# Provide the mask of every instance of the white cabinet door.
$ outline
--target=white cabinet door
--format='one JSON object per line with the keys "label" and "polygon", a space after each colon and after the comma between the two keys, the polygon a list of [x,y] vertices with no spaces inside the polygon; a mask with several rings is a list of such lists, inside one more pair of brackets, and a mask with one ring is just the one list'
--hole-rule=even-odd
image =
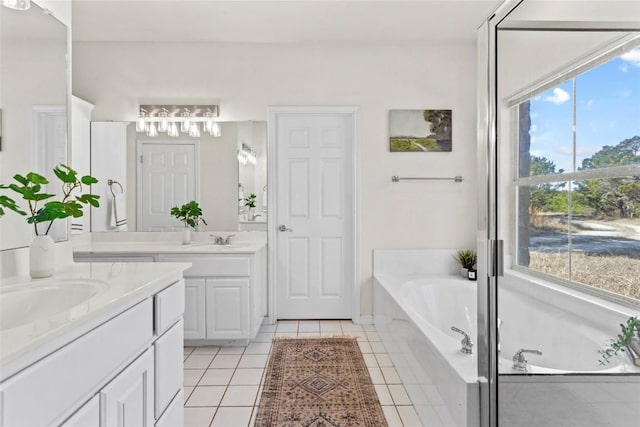
{"label": "white cabinet door", "polygon": [[206,314],[207,334],[207,339],[237,339],[249,337],[249,290],[250,278],[228,278],[226,279],[208,279],[206,282],[206,300],[207,310]]}
{"label": "white cabinet door", "polygon": [[95,396],[74,413],[67,421],[63,423],[60,427],[85,427],[100,426],[100,414],[99,395],[95,395]]}
{"label": "white cabinet door", "polygon": [[152,427],[155,421],[154,416],[154,355],[153,348],[150,348],[122,372],[100,392],[103,427]]}
{"label": "white cabinet door", "polygon": [[158,338],[155,344],[155,416],[158,420],[174,397],[182,388],[183,380],[183,324],[180,320],[170,328],[165,334]]}
{"label": "white cabinet door", "polygon": [[205,279],[185,279],[185,301],[184,324],[184,340],[195,339],[206,339],[205,308]]}

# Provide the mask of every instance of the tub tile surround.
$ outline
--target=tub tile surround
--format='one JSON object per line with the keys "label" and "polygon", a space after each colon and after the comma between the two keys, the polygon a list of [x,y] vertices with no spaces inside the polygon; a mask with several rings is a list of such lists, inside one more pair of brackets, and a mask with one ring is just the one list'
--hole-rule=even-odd
{"label": "tub tile surround", "polygon": [[[254,424],[266,371],[266,363],[270,353],[272,338],[279,336],[302,337],[337,336],[355,336],[365,359],[384,412],[390,427],[422,427],[418,411],[423,409],[413,405],[395,367],[387,362],[389,357],[373,326],[369,325],[356,325],[349,321],[280,321],[275,325],[263,325],[256,339],[247,346],[239,347],[184,347],[185,427],[216,426],[250,427]],[[431,409],[432,420],[438,420],[429,427],[449,427],[455,424],[443,422],[435,409]],[[191,366],[201,366],[207,359],[210,364],[205,368],[191,368]],[[215,363],[223,358],[225,363]],[[226,359],[233,356],[233,363]]]}

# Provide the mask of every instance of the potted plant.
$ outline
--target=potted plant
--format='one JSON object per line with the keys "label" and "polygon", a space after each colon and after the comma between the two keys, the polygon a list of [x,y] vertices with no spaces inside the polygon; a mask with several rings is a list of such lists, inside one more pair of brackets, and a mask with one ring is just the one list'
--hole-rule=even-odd
{"label": "potted plant", "polygon": [[189,244],[191,241],[191,228],[195,228],[199,226],[200,223],[207,225],[206,221],[202,217],[203,213],[197,202],[192,200],[184,204],[180,207],[174,206],[176,207],[171,208],[170,214],[179,220],[184,223],[185,228],[183,232],[182,244]]}
{"label": "potted plant", "polygon": [[[29,224],[33,224],[35,236],[30,245],[30,274],[32,278],[48,277],[53,275],[55,266],[54,247],[54,242],[48,234],[55,220],[71,217],[77,218],[83,216],[83,205],[88,204],[95,207],[99,207],[99,196],[88,193],[76,195],[72,194],[82,190],[82,185],[92,185],[99,181],[90,175],[79,177],[76,171],[67,165],[60,164],[52,170],[62,184],[62,200],[49,200],[56,195],[43,192],[42,186],[50,183],[47,178],[31,171],[25,175],[16,174],[13,178],[17,183],[6,185],[0,185],[0,188],[12,190],[20,195],[28,204],[28,213],[20,209],[14,200],[6,196],[0,196],[0,205],[26,217]],[[44,231],[38,225],[48,223]],[[4,210],[0,209],[0,216],[4,215]]]}
{"label": "potted plant", "polygon": [[251,192],[249,196],[245,198],[244,199],[244,205],[247,209],[247,220],[251,220],[252,208],[253,210],[256,206],[256,194],[252,193]]}
{"label": "potted plant", "polygon": [[463,278],[468,278],[468,270],[473,269],[477,262],[477,253],[473,250],[458,250],[454,257],[456,261],[460,264],[460,273]]}
{"label": "potted plant", "polygon": [[635,316],[628,318],[625,324],[620,324],[621,331],[613,341],[603,350],[599,351],[603,358],[598,362],[602,365],[609,363],[611,358],[616,355],[622,350],[626,348],[630,355],[634,364],[640,366],[640,318]]}

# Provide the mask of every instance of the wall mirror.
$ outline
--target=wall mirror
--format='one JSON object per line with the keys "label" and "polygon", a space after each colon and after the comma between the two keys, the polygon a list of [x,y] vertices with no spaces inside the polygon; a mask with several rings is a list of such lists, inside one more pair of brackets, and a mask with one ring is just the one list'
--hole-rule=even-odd
{"label": "wall mirror", "polygon": [[[138,132],[134,122],[110,122],[91,122],[91,172],[100,182],[91,190],[102,197],[104,201],[100,208],[92,208],[89,228],[92,232],[113,231],[180,231],[184,225],[168,214],[171,207],[192,200],[198,201],[207,224],[200,227],[201,231],[266,230],[266,163],[266,122],[247,121],[241,122],[221,122],[221,137],[213,137],[204,132],[197,139],[186,136],[171,137],[161,134],[154,138]],[[113,200],[126,205],[126,227],[122,225],[122,214],[117,219],[113,208]],[[249,212],[243,201],[252,193],[256,195],[256,207]],[[243,147],[255,157],[246,161],[242,153]]]}
{"label": "wall mirror", "polygon": [[[50,14],[32,2],[30,10],[18,11],[2,7],[0,13],[0,107],[1,113],[0,182],[7,184],[11,183],[15,174],[25,174],[32,171],[48,176],[50,183],[46,191],[53,194],[61,191],[55,183],[57,179],[51,170],[57,163],[67,163],[67,114],[68,90],[67,57],[67,27]],[[13,249],[28,246],[34,234],[33,226],[26,223],[26,218],[9,211],[0,221],[0,250]],[[67,221],[57,221],[49,234],[57,241],[65,240],[67,236]],[[3,190],[3,194],[15,199],[23,210],[27,210],[26,202],[9,190]]]}

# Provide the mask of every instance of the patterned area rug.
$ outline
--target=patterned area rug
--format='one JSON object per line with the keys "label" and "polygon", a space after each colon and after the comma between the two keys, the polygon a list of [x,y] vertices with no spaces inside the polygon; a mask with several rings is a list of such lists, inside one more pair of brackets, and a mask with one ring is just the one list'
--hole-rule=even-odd
{"label": "patterned area rug", "polygon": [[386,421],[359,347],[355,338],[277,338],[274,339],[255,427],[384,427],[388,425]]}

